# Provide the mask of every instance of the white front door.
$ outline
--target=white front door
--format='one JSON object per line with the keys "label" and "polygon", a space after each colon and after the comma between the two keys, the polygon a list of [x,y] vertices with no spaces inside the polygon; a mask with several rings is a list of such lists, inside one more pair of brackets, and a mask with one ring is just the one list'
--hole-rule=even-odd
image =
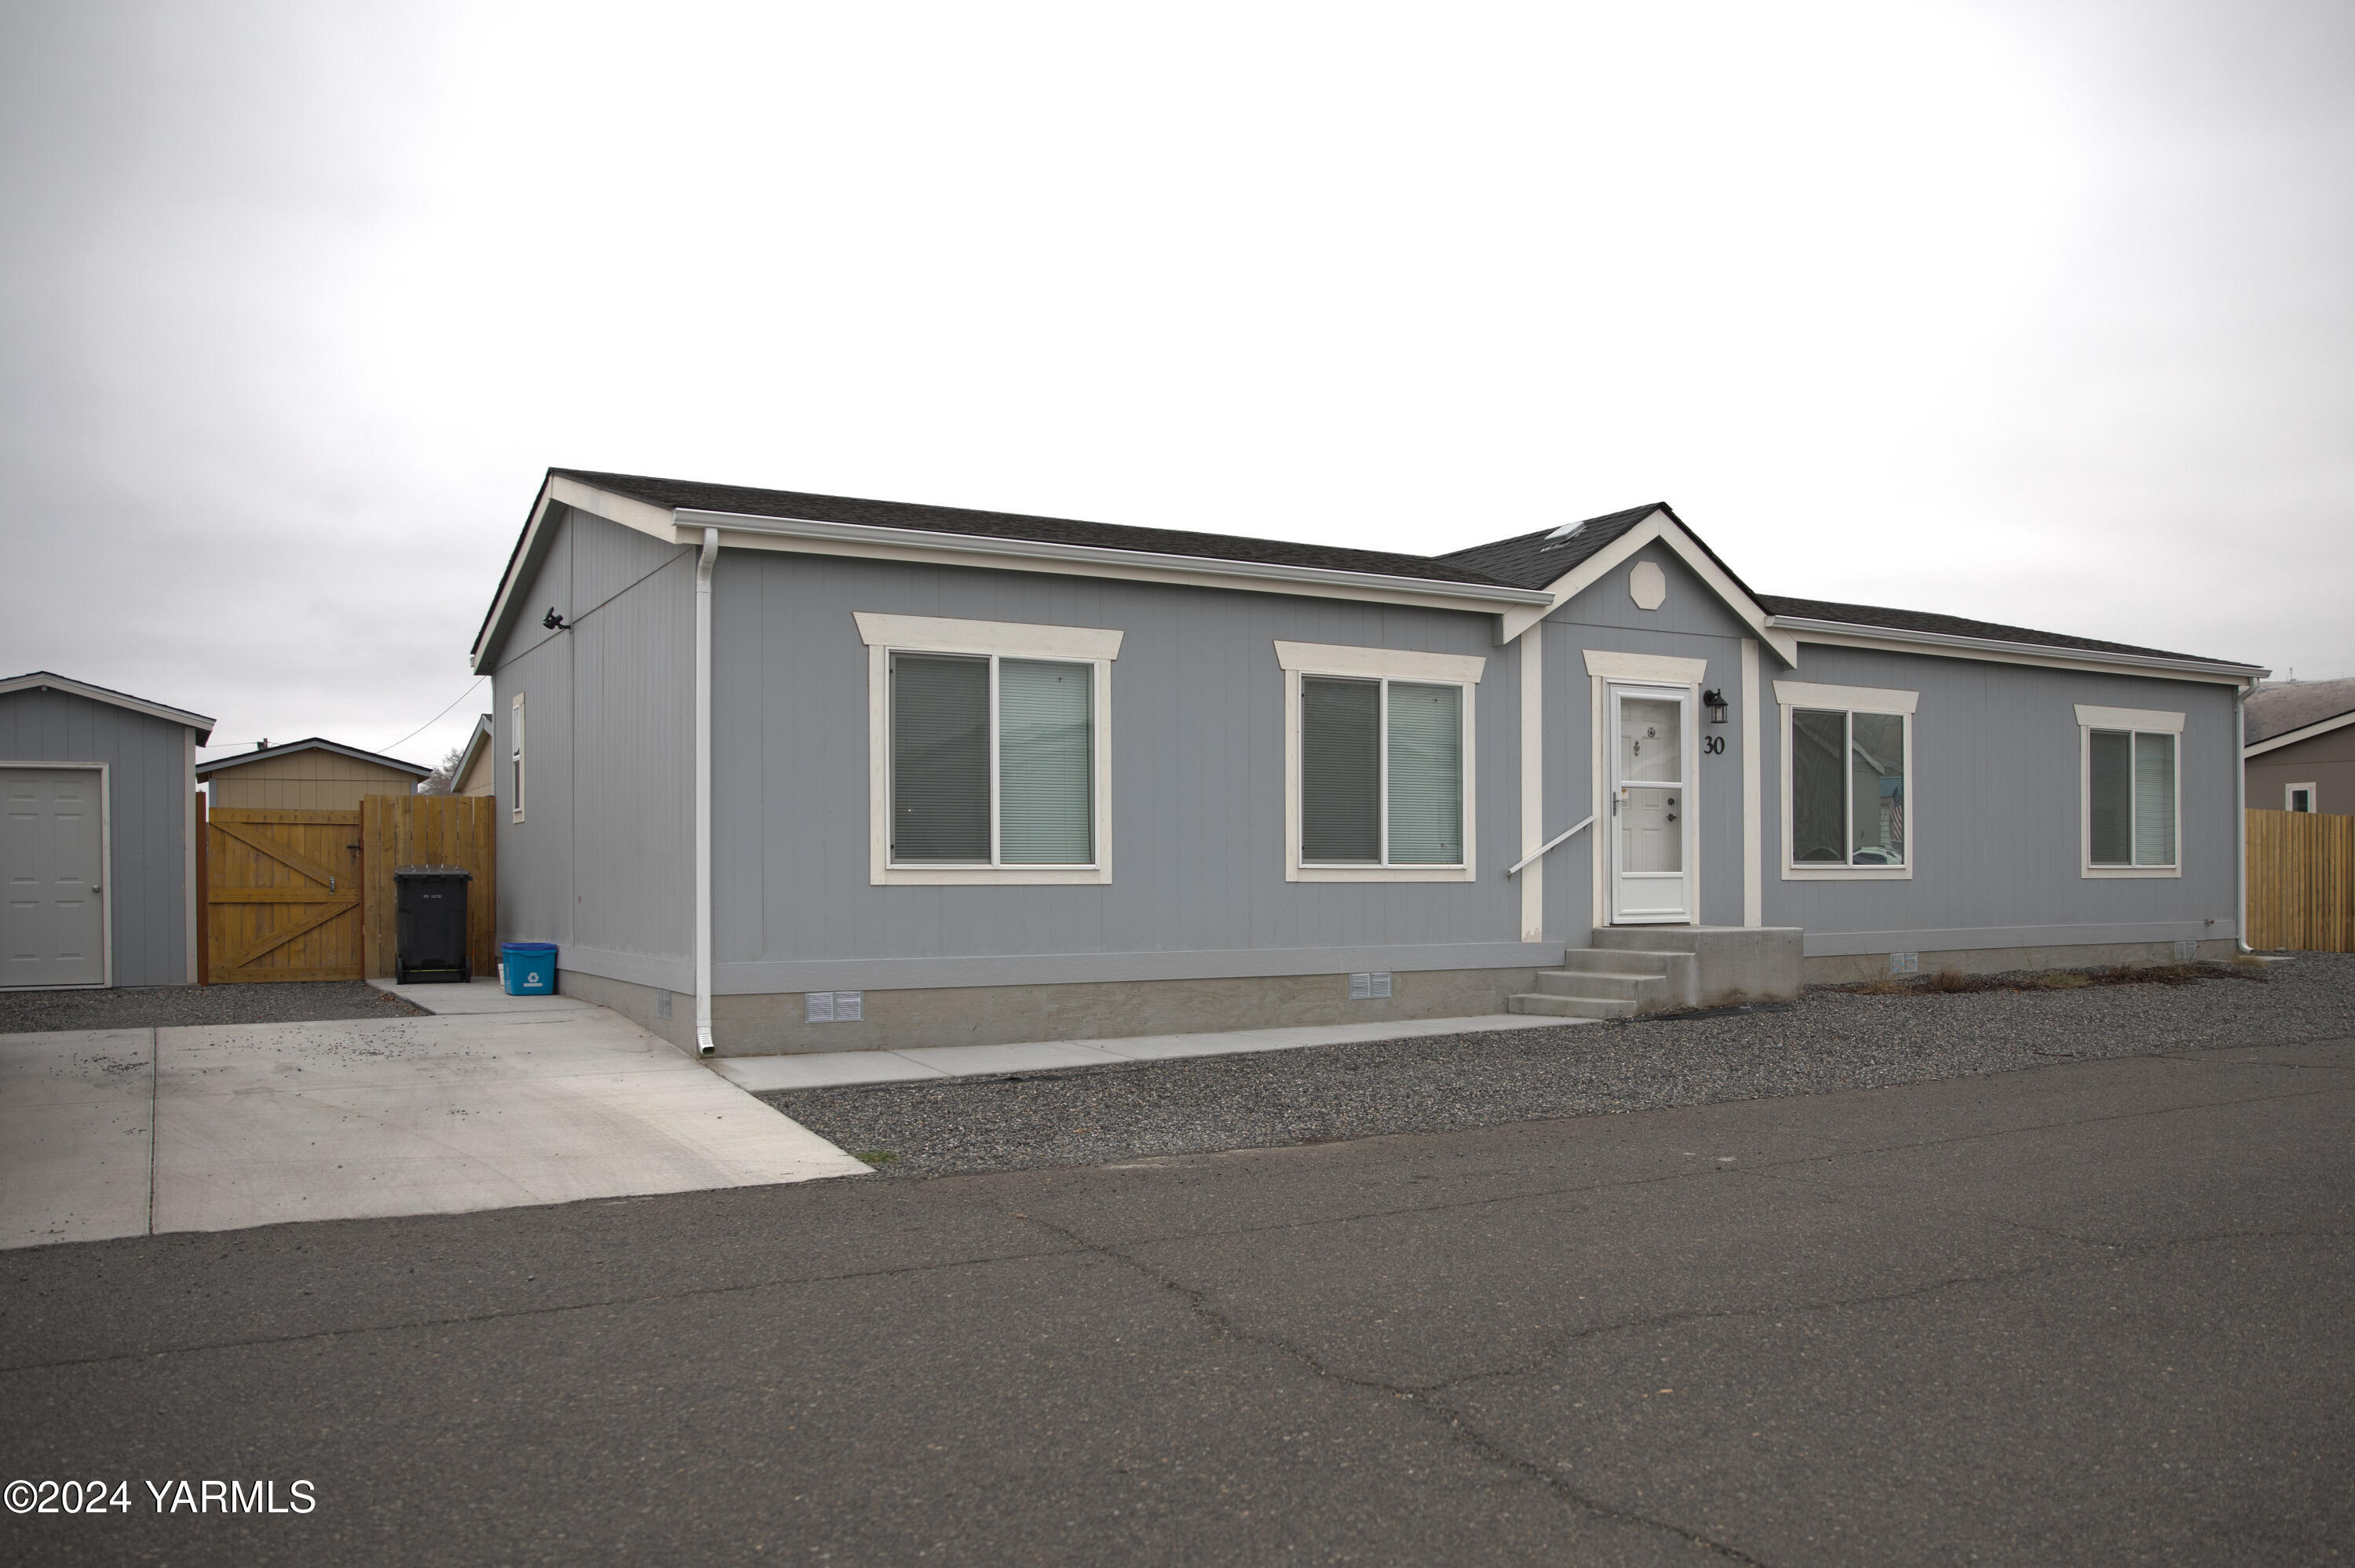
{"label": "white front door", "polygon": [[1612,684],[1606,688],[1612,763],[1610,779],[1611,917],[1614,924],[1688,923],[1692,919],[1689,856],[1689,784],[1693,771],[1686,731],[1691,694],[1684,688]]}
{"label": "white front door", "polygon": [[42,986],[105,983],[101,879],[102,851],[100,769],[0,768],[0,796],[5,796],[5,821],[0,829],[0,986]]}

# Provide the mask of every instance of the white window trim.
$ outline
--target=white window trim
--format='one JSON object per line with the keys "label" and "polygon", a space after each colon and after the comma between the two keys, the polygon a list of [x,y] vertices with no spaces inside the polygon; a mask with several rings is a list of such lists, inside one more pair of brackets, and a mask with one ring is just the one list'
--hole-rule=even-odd
{"label": "white window trim", "polygon": [[1588,649],[1582,651],[1588,674],[1614,682],[1698,687],[1705,681],[1707,662],[1703,659],[1628,653],[1604,650]]}
{"label": "white window trim", "polygon": [[[2315,780],[2285,784],[2284,810],[2294,810],[2293,799],[2296,791],[2303,790],[2307,792],[2308,800],[2306,814],[2318,814],[2318,787]],[[2179,755],[2179,768],[2181,763]]]}
{"label": "white window trim", "polygon": [[[1918,860],[1919,832],[1914,785],[1915,752],[1913,724],[1919,692],[1896,689],[1854,687],[1778,680],[1773,683],[1780,713],[1780,803],[1783,881],[1847,880],[1851,881],[1913,880]],[[1860,866],[1846,863],[1796,863],[1793,781],[1793,721],[1795,710],[1803,708],[1902,716],[1903,722],[1905,821],[1905,863],[1901,866]]]}
{"label": "white window trim", "polygon": [[[1486,665],[1484,657],[1275,641],[1274,647],[1284,677],[1285,878],[1290,883],[1438,883],[1476,881],[1476,692]],[[1456,865],[1304,865],[1301,856],[1301,682],[1305,675],[1449,684],[1462,688],[1463,862]],[[1383,755],[1386,820],[1387,754]],[[1387,702],[1381,716],[1387,736]]]}
{"label": "white window trim", "polygon": [[[2181,713],[2076,705],[2074,709],[2080,731],[2081,880],[2179,878],[2182,873],[2181,793],[2183,758],[2180,739],[2185,715]],[[2173,799],[2175,863],[2166,866],[2094,864],[2091,852],[2090,738],[2096,730],[2166,734],[2176,738]]]}
{"label": "white window trim", "polygon": [[519,823],[526,821],[526,793],[527,773],[526,743],[526,695],[519,691],[512,699],[510,728],[511,763],[510,778],[512,789],[511,821]]}
{"label": "white window trim", "polygon": [[[870,885],[879,886],[1027,885],[1097,885],[1112,882],[1111,662],[1116,658],[1124,634],[1117,630],[853,612],[868,652]],[[894,865],[890,860],[890,657],[895,652],[1084,662],[1092,664],[1094,863],[1083,866],[967,866]],[[992,672],[992,838],[996,841],[996,679]]]}

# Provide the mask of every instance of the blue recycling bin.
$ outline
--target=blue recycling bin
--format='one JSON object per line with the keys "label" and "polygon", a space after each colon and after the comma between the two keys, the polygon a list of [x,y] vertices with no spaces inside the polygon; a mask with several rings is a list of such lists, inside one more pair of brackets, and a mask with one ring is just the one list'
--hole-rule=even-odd
{"label": "blue recycling bin", "polygon": [[533,942],[513,942],[501,944],[503,988],[507,995],[554,995],[556,987],[557,950],[555,944]]}

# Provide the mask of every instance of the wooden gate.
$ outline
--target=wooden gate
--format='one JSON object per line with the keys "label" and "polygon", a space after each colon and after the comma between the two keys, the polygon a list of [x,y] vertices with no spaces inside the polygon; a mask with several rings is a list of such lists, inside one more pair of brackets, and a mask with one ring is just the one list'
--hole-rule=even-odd
{"label": "wooden gate", "polygon": [[366,947],[363,959],[368,978],[393,976],[398,937],[395,869],[410,864],[454,865],[473,873],[468,890],[468,952],[472,973],[479,979],[496,975],[496,800],[491,796],[369,795],[362,799],[360,840],[365,843]]}
{"label": "wooden gate", "polygon": [[2250,810],[2247,816],[2248,945],[2260,950],[2294,949],[2344,952],[2355,950],[2355,816]]}
{"label": "wooden gate", "polygon": [[222,808],[210,811],[205,821],[207,977],[210,983],[347,980],[362,978],[362,849],[357,811]]}

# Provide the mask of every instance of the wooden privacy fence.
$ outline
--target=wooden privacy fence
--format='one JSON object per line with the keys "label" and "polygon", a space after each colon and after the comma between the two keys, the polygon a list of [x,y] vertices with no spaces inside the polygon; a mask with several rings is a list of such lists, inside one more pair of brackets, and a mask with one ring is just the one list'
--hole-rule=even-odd
{"label": "wooden privacy fence", "polygon": [[470,964],[477,977],[496,974],[495,802],[492,797],[380,795],[365,797],[357,811],[204,808],[199,798],[199,876],[205,892],[198,978],[201,983],[346,980],[391,976],[397,939],[394,869],[410,864],[455,865],[470,871],[468,935]]}
{"label": "wooden privacy fence", "polygon": [[206,879],[206,927],[201,977],[212,983],[361,979],[361,845],[356,811],[220,808],[205,816],[201,856]]}
{"label": "wooden privacy fence", "polygon": [[2252,810],[2247,811],[2248,945],[2261,950],[2290,949],[2355,952],[2355,816]]}
{"label": "wooden privacy fence", "polygon": [[372,795],[363,798],[359,815],[365,851],[365,964],[368,978],[393,975],[397,934],[394,870],[401,866],[428,864],[458,866],[474,874],[468,887],[468,954],[473,974],[478,978],[496,976],[496,891],[495,797],[486,796]]}

